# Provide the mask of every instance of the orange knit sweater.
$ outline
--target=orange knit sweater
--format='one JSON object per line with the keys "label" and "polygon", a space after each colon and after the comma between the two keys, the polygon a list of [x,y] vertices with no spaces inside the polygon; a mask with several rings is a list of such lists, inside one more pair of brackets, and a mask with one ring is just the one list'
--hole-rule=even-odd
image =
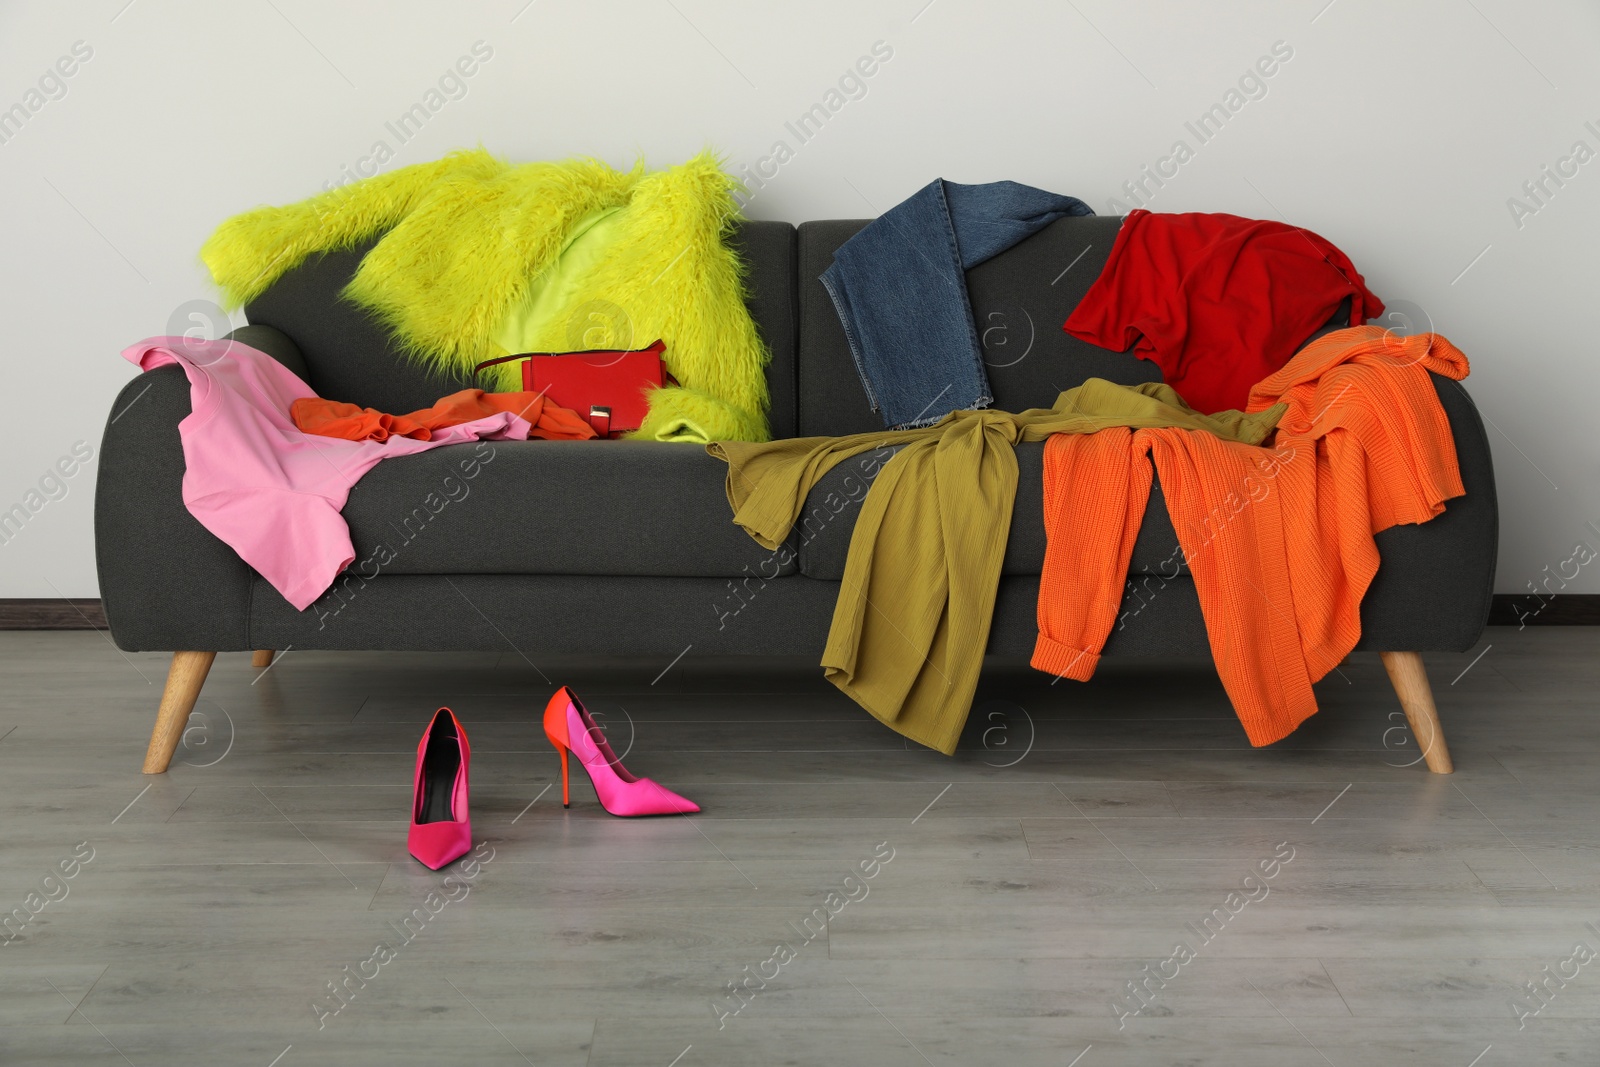
{"label": "orange knit sweater", "polygon": [[1039,636],[1031,663],[1036,668],[1080,681],[1091,677],[1122,602],[1124,579],[1150,491],[1152,457],[1200,602],[1216,666],[1252,745],[1279,741],[1318,709],[1310,686],[1338,664],[1360,639],[1359,604],[1379,565],[1373,534],[1394,525],[1426,521],[1444,510],[1444,501],[1464,494],[1449,424],[1427,372],[1459,380],[1469,372],[1466,357],[1443,337],[1430,334],[1400,338],[1379,327],[1364,326],[1334,332],[1309,345],[1251,391],[1248,411],[1288,402],[1274,439],[1259,448],[1184,429],[1110,429],[1087,435],[1057,434],[1046,442],[1044,487],[1047,546],[1038,605]]}

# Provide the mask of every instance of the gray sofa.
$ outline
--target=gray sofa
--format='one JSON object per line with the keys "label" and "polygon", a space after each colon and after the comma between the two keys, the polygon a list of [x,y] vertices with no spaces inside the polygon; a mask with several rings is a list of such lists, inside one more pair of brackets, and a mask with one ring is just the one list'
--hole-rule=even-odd
{"label": "gray sofa", "polygon": [[[184,466],[177,426],[191,409],[183,371],[171,366],[134,379],[116,400],[101,451],[95,518],[100,588],[112,635],[121,649],[175,652],[144,770],[165,771],[216,651],[255,650],[260,664],[276,649],[431,650],[519,649],[536,661],[540,653],[601,653],[669,661],[682,654],[821,654],[858,506],[842,484],[855,465],[843,464],[814,489],[788,554],[765,551],[732,523],[723,487],[727,467],[694,445],[623,441],[587,444],[535,441],[453,446],[377,466],[353,489],[345,512],[360,562],[386,544],[395,554],[388,566],[355,568],[312,608],[300,613],[185,511],[180,492]],[[1460,383],[1434,378],[1452,425],[1467,493],[1430,524],[1392,529],[1377,536],[1383,564],[1362,606],[1363,648],[1380,650],[1431,770],[1451,770],[1419,654],[1471,648],[1487,623],[1499,528],[1491,457],[1482,422]],[[998,408],[1014,410],[1051,404],[1060,391],[1094,375],[1123,383],[1159,380],[1155,364],[1079,342],[1059,327],[1106,262],[1120,219],[1065,218],[969,273],[968,283]],[[865,398],[836,315],[817,277],[863,220],[746,224],[737,238],[749,265],[750,309],[770,347],[771,424],[775,436],[840,435],[883,428]],[[402,359],[383,331],[339,295],[365,248],[316,257],[291,272],[245,309],[250,324],[235,335],[281,359],[322,395],[394,412],[415,410],[471,382],[427,375]],[[1123,616],[1104,651],[1123,656],[1206,654],[1208,643],[1193,583],[1174,562],[1177,543],[1158,485],[1151,497],[1131,565]],[[1036,638],[1035,604],[1045,543],[1041,512],[1042,444],[1019,446],[1020,482],[990,639],[989,653],[1027,657]],[[396,626],[425,605],[429,626]]]}

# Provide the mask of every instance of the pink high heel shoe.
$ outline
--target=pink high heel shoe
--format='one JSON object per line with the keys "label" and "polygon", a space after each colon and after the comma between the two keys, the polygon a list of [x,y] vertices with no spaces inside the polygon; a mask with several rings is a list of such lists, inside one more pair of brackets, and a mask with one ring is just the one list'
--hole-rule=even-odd
{"label": "pink high heel shoe", "polygon": [[649,778],[637,778],[625,769],[583,704],[568,687],[562,686],[552,697],[545,708],[544,723],[545,734],[561,756],[563,807],[570,807],[568,751],[575,754],[589,776],[602,806],[611,814],[623,817],[691,813],[702,810],[694,802],[661,786]]}
{"label": "pink high heel shoe", "polygon": [[438,870],[466,853],[471,847],[471,829],[468,804],[470,749],[464,730],[450,708],[440,708],[419,743],[414,783],[414,801],[407,846],[410,854],[431,869]]}

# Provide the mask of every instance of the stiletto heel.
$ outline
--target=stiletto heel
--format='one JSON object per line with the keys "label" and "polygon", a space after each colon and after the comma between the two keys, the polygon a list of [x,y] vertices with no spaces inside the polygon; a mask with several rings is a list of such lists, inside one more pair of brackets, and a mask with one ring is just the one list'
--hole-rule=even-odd
{"label": "stiletto heel", "polygon": [[408,839],[409,853],[430,869],[438,870],[466,853],[471,848],[471,828],[468,802],[470,749],[464,729],[449,708],[439,708],[419,743],[414,781],[413,809]]}
{"label": "stiletto heel", "polygon": [[548,739],[560,755],[563,808],[570,808],[570,800],[568,753],[570,748],[568,722],[563,708],[558,708],[555,697],[547,705],[543,720],[544,730]]}
{"label": "stiletto heel", "polygon": [[611,814],[622,817],[692,813],[701,810],[697,804],[647,778],[638,778],[626,770],[587,710],[571,690],[563,685],[550,699],[544,712],[544,727],[547,737],[562,757],[563,807],[571,806],[568,785],[568,752],[575,754],[589,776],[602,806]]}
{"label": "stiletto heel", "polygon": [[568,760],[568,750],[564,748],[559,748],[561,767],[563,807],[570,808],[569,771]]}

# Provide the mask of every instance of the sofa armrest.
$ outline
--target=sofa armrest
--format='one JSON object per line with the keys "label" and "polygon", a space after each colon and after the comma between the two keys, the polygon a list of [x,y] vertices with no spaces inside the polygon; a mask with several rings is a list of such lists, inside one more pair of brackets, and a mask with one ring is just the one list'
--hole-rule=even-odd
{"label": "sofa armrest", "polygon": [[303,381],[308,381],[308,365],[298,346],[288,335],[271,326],[251,324],[238,328],[227,335],[227,339],[240,342],[270,355]]}
{"label": "sofa armrest", "polygon": [[1487,622],[1494,586],[1498,549],[1499,517],[1492,456],[1481,416],[1462,383],[1433,374],[1433,382],[1451,424],[1465,495],[1447,503],[1445,512],[1425,524],[1393,527],[1375,537],[1382,563],[1361,605],[1362,639],[1357,648],[1390,651],[1466,651],[1478,641]]}
{"label": "sofa armrest", "polygon": [[115,644],[128,651],[249,650],[247,627],[252,571],[234,552],[190,515],[181,497],[185,465],[178,425],[191,411],[189,382],[181,367],[169,366],[141,374],[128,383],[114,402],[102,440],[95,497],[95,539],[100,592]]}

